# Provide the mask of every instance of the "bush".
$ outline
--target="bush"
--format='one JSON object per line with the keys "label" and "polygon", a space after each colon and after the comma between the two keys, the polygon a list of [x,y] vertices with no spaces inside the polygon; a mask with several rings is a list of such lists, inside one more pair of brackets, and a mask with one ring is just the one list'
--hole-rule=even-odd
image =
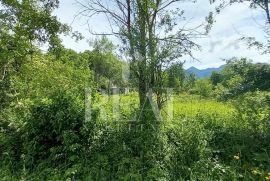
{"label": "bush", "polygon": [[247,93],[241,96],[234,102],[237,113],[236,117],[237,116],[238,120],[242,122],[244,124],[242,125],[247,125],[250,130],[254,131],[258,131],[262,133],[269,133],[270,131],[270,92],[263,92],[257,91],[253,93]]}
{"label": "bush", "polygon": [[[212,133],[208,130],[204,128],[204,126],[201,121],[204,121],[203,118],[197,117],[197,118],[185,120],[177,123],[167,129],[166,133],[168,137],[168,151],[166,157],[166,167],[168,170],[170,180],[180,180],[178,179],[188,180],[192,179],[191,174],[197,172],[197,176],[204,172],[209,171],[205,164],[212,161],[207,159],[211,158],[211,152],[208,147],[208,143],[211,138]],[[205,165],[203,168],[202,165]]]}
{"label": "bush", "polygon": [[[77,167],[80,159],[86,146],[91,138],[91,132],[93,124],[84,122],[84,106],[82,101],[62,92],[55,95],[50,98],[37,103],[31,108],[31,114],[27,120],[23,130],[23,142],[25,158],[26,168],[30,170],[36,168],[40,169],[45,168],[56,168],[62,165],[67,170],[73,169],[73,167]],[[73,175],[81,169],[77,168],[65,174],[68,176]]]}
{"label": "bush", "polygon": [[210,81],[206,79],[201,79],[196,81],[195,86],[194,88],[189,90],[189,93],[192,94],[197,94],[201,96],[202,97],[210,97],[211,95],[212,89],[213,89],[212,85]]}

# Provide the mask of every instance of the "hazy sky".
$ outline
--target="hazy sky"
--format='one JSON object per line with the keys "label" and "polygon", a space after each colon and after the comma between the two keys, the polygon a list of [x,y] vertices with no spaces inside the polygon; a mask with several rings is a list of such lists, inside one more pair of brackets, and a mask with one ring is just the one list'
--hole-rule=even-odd
{"label": "hazy sky", "polygon": [[[221,60],[236,57],[247,57],[251,59],[255,62],[266,62],[270,63],[270,55],[261,55],[254,49],[248,49],[244,42],[239,41],[239,38],[246,36],[254,36],[259,40],[264,40],[264,33],[260,27],[265,24],[265,18],[263,12],[259,10],[252,10],[247,6],[249,5],[244,3],[226,7],[220,14],[215,17],[216,22],[208,36],[195,41],[201,46],[201,51],[194,52],[194,56],[201,61],[199,62],[190,60],[190,58],[185,57],[186,61],[185,67],[194,66],[198,68],[217,67],[225,63]],[[106,20],[101,17],[95,17],[88,20],[86,18],[78,17],[74,20],[74,16],[79,12],[80,6],[73,0],[62,0],[60,3],[60,8],[55,12],[61,21],[72,26],[73,30],[81,32],[85,38],[85,39],[76,43],[75,41],[68,37],[63,37],[64,45],[68,48],[70,48],[80,52],[91,48],[90,47],[86,40],[95,38],[89,33],[89,26],[92,31],[99,32],[105,32],[108,28],[108,24]],[[190,20],[191,24],[198,24],[204,21],[209,12],[216,7],[213,5],[209,5],[209,0],[198,0],[197,3],[179,3],[174,5],[186,11],[186,17]],[[111,37],[112,41],[117,42],[115,38]],[[89,25],[86,24],[87,20]]]}

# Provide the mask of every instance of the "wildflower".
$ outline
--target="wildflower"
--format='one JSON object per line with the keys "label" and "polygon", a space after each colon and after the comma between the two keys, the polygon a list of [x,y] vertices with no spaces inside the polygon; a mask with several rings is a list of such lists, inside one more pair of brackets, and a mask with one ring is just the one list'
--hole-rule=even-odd
{"label": "wildflower", "polygon": [[18,106],[23,106],[23,103],[22,102],[18,102]]}
{"label": "wildflower", "polygon": [[255,175],[260,175],[261,173],[257,170],[252,170],[252,173]]}
{"label": "wildflower", "polygon": [[240,160],[240,156],[239,155],[235,155],[233,158],[236,160]]}

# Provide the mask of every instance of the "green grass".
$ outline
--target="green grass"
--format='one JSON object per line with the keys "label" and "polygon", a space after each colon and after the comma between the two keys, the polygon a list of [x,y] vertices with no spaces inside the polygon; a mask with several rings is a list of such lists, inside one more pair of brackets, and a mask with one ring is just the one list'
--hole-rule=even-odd
{"label": "green grass", "polygon": [[222,117],[231,117],[234,111],[233,107],[230,103],[218,102],[216,100],[208,99],[204,99],[194,95],[183,94],[183,95],[174,96],[173,106],[174,110],[174,117],[183,117],[181,116],[188,117],[194,117],[198,115],[199,114],[203,114],[214,115]]}
{"label": "green grass", "polygon": [[[213,99],[205,98],[199,98],[201,97],[196,95],[182,94],[177,95],[173,95],[172,100],[173,104],[169,106],[165,105],[162,111],[162,115],[165,121],[168,121],[168,108],[171,107],[173,108],[173,121],[179,120],[185,118],[194,118],[199,115],[206,115],[213,116],[217,118],[225,118],[229,121],[231,119],[235,110],[231,103],[219,102]],[[119,111],[122,117],[118,119],[131,118],[134,110],[138,109],[138,101],[136,93],[126,95],[100,96],[99,99],[102,103],[96,104],[100,109],[102,106],[103,113],[103,117],[106,113],[107,118],[111,119],[113,112],[113,101],[115,100],[117,105],[119,105]],[[119,104],[116,102],[119,101]]]}
{"label": "green grass", "polygon": [[[204,142],[200,139],[206,139],[207,145],[201,149],[204,153],[208,148],[213,155],[206,159],[212,160],[208,168],[213,170],[203,174],[194,174],[194,180],[200,179],[207,180],[213,180],[222,178],[225,180],[265,180],[264,178],[270,170],[270,166],[266,166],[270,163],[269,154],[269,144],[267,147],[267,140],[269,140],[269,134],[266,138],[246,128],[247,123],[239,121],[236,117],[236,112],[235,108],[231,102],[218,102],[217,100],[209,98],[202,98],[196,95],[183,94],[173,95],[173,119],[168,119],[167,115],[168,111],[168,104],[163,108],[162,113],[163,118],[165,118],[163,124],[166,128],[164,130],[168,135],[172,131],[176,134],[180,134],[177,141],[184,142],[189,150],[191,143],[195,141]],[[130,95],[112,96],[107,98],[107,101],[104,109],[108,112],[108,117],[112,116],[112,102],[118,98],[120,102],[120,114],[126,118],[131,118],[134,111],[138,107],[137,94],[134,93]],[[187,157],[192,156],[187,153]],[[199,166],[201,163],[197,162]]]}
{"label": "green grass", "polygon": [[[88,153],[82,156],[86,158],[72,161],[70,166],[64,165],[55,170],[52,168],[48,168],[46,160],[49,164],[51,159],[46,159],[38,165],[35,165],[36,170],[26,172],[22,169],[24,164],[20,165],[21,169],[18,173],[19,177],[27,178],[32,176],[37,180],[44,180],[44,174],[53,180],[60,180],[61,176],[65,174],[65,178],[72,178],[76,176],[77,180],[107,180],[111,177],[116,180],[140,180],[142,166],[140,151],[143,147],[147,151],[146,160],[152,164],[147,166],[147,180],[175,180],[210,181],[214,180],[235,181],[239,180],[246,181],[264,181],[267,176],[270,172],[270,137],[269,133],[253,129],[248,126],[249,122],[241,121],[237,116],[235,106],[230,102],[219,102],[214,99],[201,97],[196,95],[183,94],[173,95],[173,119],[168,119],[167,115],[169,105],[165,105],[162,111],[163,121],[154,132],[144,132],[140,130],[140,123],[136,124],[139,129],[130,131],[128,125],[138,108],[138,96],[135,92],[127,95],[102,96],[98,95],[93,108],[99,111],[99,115],[95,123],[95,127],[90,127],[90,134],[86,134],[90,141],[91,149],[84,147]],[[2,166],[0,170],[0,176],[5,180],[12,180],[12,174],[8,167]],[[118,114],[114,114],[113,104],[119,105],[119,110]],[[79,155],[75,152],[71,152],[72,158]],[[117,169],[111,170],[112,165]],[[254,121],[244,116],[249,121]],[[64,118],[62,121],[67,122]],[[65,148],[67,146],[60,145]],[[5,135],[0,136],[5,138]]]}

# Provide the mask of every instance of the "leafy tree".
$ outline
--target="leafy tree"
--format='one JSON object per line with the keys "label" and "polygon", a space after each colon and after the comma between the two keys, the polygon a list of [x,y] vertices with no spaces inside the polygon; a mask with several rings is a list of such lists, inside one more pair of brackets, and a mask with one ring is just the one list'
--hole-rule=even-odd
{"label": "leafy tree", "polygon": [[[65,48],[61,49],[60,55],[57,59],[57,61],[59,61],[64,64],[72,64],[79,67],[82,65],[88,66],[88,57],[83,55],[83,53],[79,53],[71,49],[63,49]],[[54,53],[53,55],[50,51],[48,54],[50,57],[54,57]]]}
{"label": "leafy tree", "polygon": [[183,89],[185,78],[186,74],[184,69],[183,67],[183,63],[173,63],[166,71],[168,75],[168,87],[175,88],[178,92],[182,89]]}
{"label": "leafy tree", "polygon": [[211,95],[211,93],[213,89],[211,82],[207,79],[199,79],[201,80],[197,80],[195,85],[195,89],[200,96],[203,97],[210,97]]}
{"label": "leafy tree", "polygon": [[[28,54],[35,50],[33,46],[39,43],[45,43],[49,41],[50,49],[53,49],[60,45],[59,41],[58,33],[68,32],[68,26],[64,25],[57,20],[56,16],[51,15],[53,10],[58,7],[58,1],[53,1],[35,0],[31,1],[27,0],[20,1],[14,0],[2,0],[1,3],[2,7],[1,16],[1,34],[8,36],[12,36],[18,40],[24,41],[28,41],[27,43],[30,45],[26,47],[20,47],[26,50]],[[7,50],[11,50],[15,51],[18,46],[10,41],[6,46],[8,46]],[[23,38],[25,39],[20,39],[19,37]]]}
{"label": "leafy tree", "polygon": [[217,72],[213,71],[215,72],[212,72],[210,79],[213,85],[216,86],[217,86],[217,84],[221,83],[223,79],[223,77],[222,73]]}
{"label": "leafy tree", "polygon": [[221,73],[222,81],[219,83],[223,86],[223,90],[219,85],[219,90],[225,91],[220,94],[224,95],[222,97],[232,98],[250,91],[253,92],[257,90],[266,91],[270,89],[270,82],[268,78],[265,78],[270,76],[270,66],[269,64],[265,64],[259,63],[254,64],[246,59],[242,58],[244,59],[237,60],[239,59],[234,59],[228,60],[224,70]]}
{"label": "leafy tree", "polygon": [[[44,0],[39,1],[33,0],[1,0],[0,3],[0,96],[0,119],[1,141],[3,140],[7,143],[1,152],[1,156],[5,150],[10,154],[11,159],[6,162],[8,166],[12,160],[16,163],[19,163],[20,158],[21,142],[20,128],[22,127],[22,113],[28,113],[27,105],[23,105],[20,101],[25,93],[20,91],[28,89],[27,91],[31,92],[25,83],[29,80],[25,79],[21,82],[18,80],[23,70],[24,65],[30,61],[38,52],[39,54],[38,46],[42,44],[48,43],[50,51],[56,51],[61,47],[58,35],[68,31],[68,27],[57,20],[56,16],[51,15],[53,10],[58,7],[58,1]],[[18,164],[11,165],[11,170],[15,170],[18,169]],[[23,84],[24,89],[20,88]],[[24,97],[25,100],[30,97]],[[37,75],[41,77],[42,75]]]}
{"label": "leafy tree", "polygon": [[107,53],[112,53],[115,49],[115,47],[113,43],[104,35],[99,39],[97,37],[93,43],[93,47],[94,51],[98,51],[98,52],[106,54]]}
{"label": "leafy tree", "polygon": [[61,47],[59,37],[58,39],[58,34],[68,31],[68,27],[59,22],[56,17],[51,14],[53,10],[58,7],[58,1],[43,1],[32,0],[34,1],[24,0],[20,1],[14,0],[1,0],[0,5],[1,9],[0,14],[0,68],[1,75],[0,82],[0,91],[1,95],[0,102],[0,108],[7,104],[18,94],[14,87],[14,82],[11,78],[20,71],[22,65],[26,60],[27,56],[32,56],[36,50],[36,46],[40,44],[49,43],[49,50],[56,50]]}
{"label": "leafy tree", "polygon": [[[140,175],[142,180],[152,180],[148,178],[152,170],[161,169],[159,164],[157,168],[155,159],[158,159],[158,155],[155,151],[162,147],[160,143],[159,131],[150,131],[153,123],[158,125],[150,105],[149,96],[160,109],[167,98],[164,88],[166,85],[166,78],[164,68],[169,63],[177,60],[184,55],[192,55],[191,50],[199,46],[192,41],[195,36],[202,34],[192,28],[185,28],[185,25],[181,26],[178,20],[184,18],[184,12],[179,9],[174,10],[169,8],[174,4],[182,0],[113,0],[108,2],[107,0],[88,0],[79,2],[83,8],[81,14],[90,17],[98,14],[102,14],[106,16],[112,29],[111,35],[117,36],[122,42],[123,46],[121,50],[127,54],[127,60],[129,61],[132,74],[136,79],[137,86],[139,97],[139,123],[145,124],[147,131],[137,132],[133,132],[134,135],[132,141],[135,142],[131,150],[137,155],[139,154],[141,167]],[[136,126],[137,122],[131,125]]]}
{"label": "leafy tree", "polygon": [[124,51],[128,52],[131,68],[138,81],[137,85],[139,94],[140,106],[142,109],[145,105],[145,101],[147,101],[147,93],[152,87],[155,94],[156,94],[158,107],[161,107],[164,102],[164,92],[163,88],[166,82],[163,71],[163,66],[170,62],[179,58],[185,54],[191,55],[191,49],[199,47],[192,41],[191,37],[195,37],[199,34],[195,31],[181,27],[178,23],[177,19],[184,19],[183,14],[185,13],[179,9],[175,10],[168,10],[174,3],[181,2],[181,0],[170,0],[166,1],[160,0],[155,1],[153,0],[116,0],[110,1],[108,6],[105,0],[88,0],[87,3],[78,1],[84,9],[81,13],[82,14],[90,17],[101,13],[107,16],[113,29],[117,29],[116,31],[112,30],[111,34],[117,36],[122,40],[124,47]]}
{"label": "leafy tree", "polygon": [[193,88],[195,85],[196,81],[196,77],[195,73],[193,73],[189,74],[189,75],[186,82],[186,87],[189,89]]}
{"label": "leafy tree", "polygon": [[93,69],[94,75],[94,80],[99,84],[98,87],[107,90],[109,94],[110,93],[110,89],[113,85],[121,87],[123,83],[122,80],[122,67],[124,63],[124,62],[120,61],[118,57],[114,54],[114,45],[104,36],[100,39],[96,39],[93,44],[93,48],[94,48],[92,52],[89,52],[89,66],[92,71]]}
{"label": "leafy tree", "polygon": [[253,66],[251,69],[249,69],[246,75],[246,82],[251,82],[251,84],[249,88],[252,91],[259,90],[266,91],[270,89],[270,78],[269,80],[270,74],[270,65],[265,63],[258,63],[254,65]]}
{"label": "leafy tree", "polygon": [[[35,53],[32,58],[26,58],[20,69],[20,74],[13,77],[14,83],[14,89],[20,93],[12,103],[8,111],[0,117],[0,138],[2,142],[0,152],[0,160],[12,170],[19,170],[25,158],[28,163],[24,163],[28,169],[32,168],[33,164],[48,161],[52,163],[57,154],[61,152],[70,158],[69,163],[75,164],[75,160],[78,161],[76,153],[72,149],[77,149],[79,142],[76,135],[81,135],[80,140],[83,139],[81,133],[77,133],[78,129],[75,125],[81,125],[84,121],[84,100],[85,98],[84,91],[86,87],[94,88],[91,73],[88,64],[69,62],[64,63],[60,61],[54,61],[55,56],[39,53]],[[41,155],[51,155],[45,158],[38,157]],[[37,147],[31,148],[32,144],[40,145]],[[5,158],[4,153],[9,153],[9,157]],[[58,135],[58,137],[51,138],[52,135]],[[54,165],[56,167],[63,163],[59,163]],[[59,127],[58,133],[54,132]],[[19,171],[15,171],[14,174],[19,173]],[[60,114],[57,114],[51,110],[53,110]],[[48,143],[43,145],[44,141]],[[50,146],[51,150],[47,150]],[[65,138],[60,136],[66,136]],[[44,165],[40,167],[44,168]]]}
{"label": "leafy tree", "polygon": [[55,58],[49,55],[36,54],[33,58],[23,65],[21,71],[20,75],[16,76],[16,88],[20,93],[18,100],[24,103],[29,101],[29,99],[32,101],[38,100],[46,98],[51,95],[55,95],[58,91],[65,91],[69,93],[77,96],[84,100],[84,89],[89,87],[93,87],[93,82],[91,72],[89,69],[88,64],[81,64],[79,65],[72,62],[63,63],[59,61],[53,61]]}

